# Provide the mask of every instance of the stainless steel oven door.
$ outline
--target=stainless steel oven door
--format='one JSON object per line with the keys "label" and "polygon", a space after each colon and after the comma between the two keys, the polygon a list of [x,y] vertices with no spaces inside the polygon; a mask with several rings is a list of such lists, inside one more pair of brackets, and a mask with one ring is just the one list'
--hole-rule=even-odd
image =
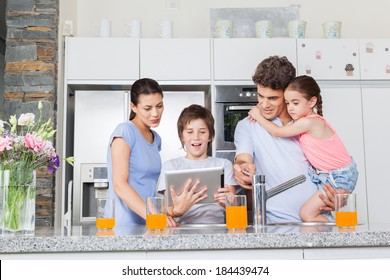
{"label": "stainless steel oven door", "polygon": [[216,103],[216,150],[235,150],[234,139],[234,134],[237,123],[241,120],[247,117],[250,109],[258,103]]}

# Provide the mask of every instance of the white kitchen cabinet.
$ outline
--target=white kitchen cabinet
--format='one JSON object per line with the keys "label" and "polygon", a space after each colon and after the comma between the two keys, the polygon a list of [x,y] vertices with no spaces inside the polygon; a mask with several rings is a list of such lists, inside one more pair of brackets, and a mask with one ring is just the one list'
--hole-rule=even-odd
{"label": "white kitchen cabinet", "polygon": [[150,77],[159,81],[206,81],[209,85],[211,77],[211,50],[209,38],[189,39],[140,39],[140,77]]}
{"label": "white kitchen cabinet", "polygon": [[354,259],[386,259],[390,258],[390,247],[361,247],[349,248],[344,247],[340,248],[304,248],[304,260],[341,260],[345,259],[349,260]]}
{"label": "white kitchen cabinet", "polygon": [[357,185],[355,189],[357,196],[358,217],[359,223],[367,224],[367,198],[364,146],[363,123],[363,117],[361,95],[361,90],[359,84],[354,85],[320,84],[323,101],[323,110],[324,116],[329,123],[336,131],[346,147],[348,151],[357,163],[359,174]]}
{"label": "white kitchen cabinet", "polygon": [[214,80],[233,81],[252,81],[252,77],[258,64],[264,59],[273,55],[286,56],[295,67],[296,65],[296,39],[282,38],[263,39],[255,38],[246,38],[224,39],[219,38],[213,40],[214,70]]}
{"label": "white kitchen cabinet", "polygon": [[390,134],[390,119],[386,115],[390,102],[390,86],[384,87],[377,86],[362,88],[363,102],[365,148],[367,180],[367,191],[369,210],[369,219],[370,223],[386,223],[390,222],[390,202],[389,204],[390,193],[388,173],[389,172],[390,146],[389,142]]}
{"label": "white kitchen cabinet", "polygon": [[361,80],[390,80],[390,39],[365,39],[363,40],[359,40],[360,57],[361,73]]}
{"label": "white kitchen cabinet", "polygon": [[309,75],[318,80],[360,80],[359,49],[358,40],[350,39],[298,39],[297,43],[298,75]]}
{"label": "white kitchen cabinet", "polygon": [[98,82],[112,80],[116,81],[121,80],[135,80],[139,78],[139,40],[130,38],[86,38],[70,37],[66,39],[65,64],[65,78],[70,84],[72,80],[77,81],[81,80],[85,81],[89,80],[98,81]]}

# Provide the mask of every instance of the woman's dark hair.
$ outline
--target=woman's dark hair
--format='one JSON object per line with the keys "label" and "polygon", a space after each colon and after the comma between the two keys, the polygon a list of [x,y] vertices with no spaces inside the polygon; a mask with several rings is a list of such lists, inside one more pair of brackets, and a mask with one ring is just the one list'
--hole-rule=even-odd
{"label": "woman's dark hair", "polygon": [[[187,124],[193,120],[200,119],[204,120],[209,131],[211,142],[214,138],[215,134],[214,123],[214,119],[210,111],[206,108],[200,105],[194,104],[183,109],[178,119],[177,123],[178,135],[180,139],[182,139],[182,135],[185,128]],[[182,143],[182,147],[184,148],[184,143]],[[209,145],[210,149],[211,145]]]}
{"label": "woman's dark hair", "polygon": [[252,79],[255,83],[260,85],[264,87],[268,87],[274,90],[285,89],[291,81],[296,75],[296,71],[295,68],[289,60],[284,56],[271,56],[263,60],[257,67],[255,73],[252,77]]}
{"label": "woman's dark hair", "polygon": [[[136,106],[137,106],[140,94],[154,94],[159,93],[163,98],[163,92],[159,84],[155,80],[148,78],[143,78],[134,82],[134,83],[131,88],[131,102]],[[135,112],[131,111],[130,116],[130,120],[134,119],[135,115],[136,115]]]}
{"label": "woman's dark hair", "polygon": [[319,115],[323,116],[322,105],[322,98],[320,93],[321,91],[319,86],[316,81],[312,77],[304,75],[297,77],[291,81],[291,82],[286,89],[287,90],[292,90],[297,91],[302,94],[305,98],[305,99],[309,100],[313,97],[317,97],[317,101],[315,105],[318,116]]}

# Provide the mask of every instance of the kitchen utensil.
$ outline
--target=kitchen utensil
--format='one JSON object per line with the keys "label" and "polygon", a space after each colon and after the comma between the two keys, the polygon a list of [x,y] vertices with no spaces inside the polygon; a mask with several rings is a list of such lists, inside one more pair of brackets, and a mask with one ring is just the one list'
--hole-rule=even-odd
{"label": "kitchen utensil", "polygon": [[110,37],[111,35],[111,21],[106,19],[104,19],[99,22],[101,23],[95,24],[93,26],[93,32],[97,35],[101,37]]}
{"label": "kitchen utensil", "polygon": [[168,20],[164,20],[159,24],[160,30],[158,33],[161,38],[172,38],[173,36],[173,25],[172,21]]}
{"label": "kitchen utensil", "polygon": [[112,229],[115,225],[115,203],[114,199],[109,199],[103,198],[105,199],[97,199],[97,208],[96,223],[96,227],[99,229]]}
{"label": "kitchen utensil", "polygon": [[247,204],[246,195],[236,195],[230,194],[226,196],[226,227],[229,229],[244,229],[246,228],[248,223],[247,220]]}
{"label": "kitchen utensil", "polygon": [[253,226],[266,225],[266,203],[268,199],[297,185],[302,183],[306,181],[306,175],[300,175],[289,180],[281,184],[266,191],[265,184],[265,175],[258,175],[250,173],[244,170],[240,170],[245,174],[252,177],[252,183],[253,199],[252,203],[253,215]]}
{"label": "kitchen utensil", "polygon": [[233,32],[233,22],[230,20],[220,20],[216,22],[215,33],[215,37],[218,38],[232,38]]}
{"label": "kitchen utensil", "polygon": [[356,195],[352,193],[348,194],[336,194],[335,197],[335,207],[336,225],[341,228],[354,228],[357,224],[357,218],[356,199]]}
{"label": "kitchen utensil", "polygon": [[262,21],[258,21],[255,23],[255,27],[256,37],[259,38],[270,38],[272,37],[273,29],[273,24],[271,21],[267,20],[260,20]]}
{"label": "kitchen utensil", "polygon": [[327,21],[329,22],[324,22],[322,26],[323,28],[324,37],[328,39],[336,39],[340,38],[341,34],[341,22],[339,21]]}
{"label": "kitchen utensil", "polygon": [[147,197],[146,204],[146,228],[153,231],[156,230],[163,230],[166,228],[167,224],[165,201],[165,197]]}
{"label": "kitchen utensil", "polygon": [[142,33],[141,28],[142,30],[142,25],[140,20],[133,20],[129,23],[128,23],[123,26],[123,30],[125,34],[132,38],[140,38]]}
{"label": "kitchen utensil", "polygon": [[306,24],[307,24],[306,21],[298,20],[293,20],[295,21],[290,21],[288,24],[288,29],[289,37],[293,38],[297,38],[297,39],[301,38],[305,38]]}

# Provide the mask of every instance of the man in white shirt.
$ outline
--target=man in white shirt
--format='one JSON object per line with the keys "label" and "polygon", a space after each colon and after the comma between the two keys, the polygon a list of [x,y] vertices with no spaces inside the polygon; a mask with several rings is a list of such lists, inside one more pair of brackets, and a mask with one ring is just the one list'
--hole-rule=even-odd
{"label": "man in white shirt", "polygon": [[[309,164],[296,137],[284,138],[274,137],[256,122],[251,122],[246,118],[238,123],[235,131],[234,140],[236,148],[236,156],[234,168],[234,173],[237,183],[248,190],[252,188],[251,177],[244,174],[242,170],[255,174],[265,175],[266,188],[267,190],[302,174],[306,175],[307,180],[303,183],[289,189],[267,200],[267,223],[294,222],[300,222],[299,209],[317,190],[316,186],[307,175]],[[284,97],[284,90],[296,74],[295,67],[284,57],[272,56],[262,61],[258,66],[252,78],[257,86],[258,94],[258,106],[265,118],[271,120],[279,126],[287,125],[293,121],[288,113]],[[331,206],[328,200],[323,195],[323,199],[327,200],[326,205]]]}

